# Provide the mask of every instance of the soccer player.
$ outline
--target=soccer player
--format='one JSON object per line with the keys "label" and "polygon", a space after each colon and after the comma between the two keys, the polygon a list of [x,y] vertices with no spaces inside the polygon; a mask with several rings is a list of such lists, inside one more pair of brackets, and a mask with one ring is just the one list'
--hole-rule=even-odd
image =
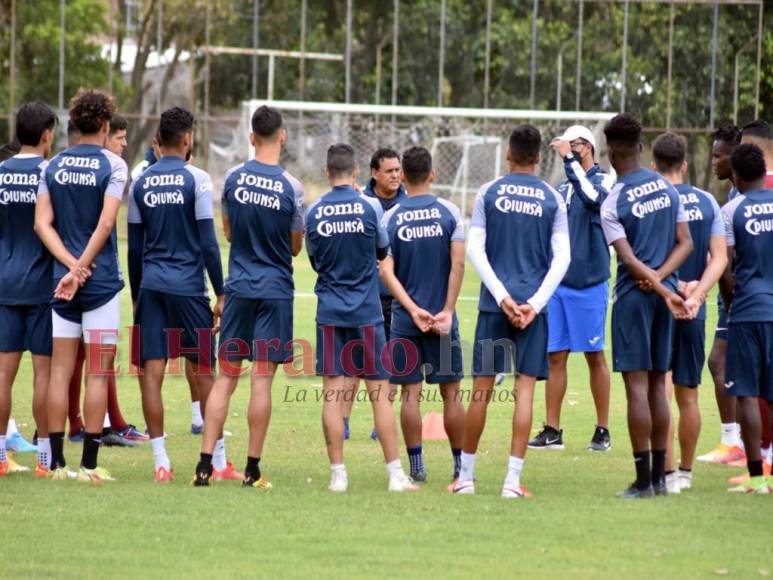
{"label": "soccer player", "polygon": [[449,438],[453,462],[453,482],[459,477],[464,421],[464,411],[460,398],[460,382],[463,377],[461,345],[455,308],[464,274],[464,227],[459,209],[449,201],[438,198],[430,193],[434,176],[431,153],[423,147],[413,147],[404,152],[402,160],[402,179],[408,195],[385,213],[383,220],[389,237],[390,255],[381,262],[380,270],[382,281],[396,300],[392,310],[392,341],[401,343],[395,347],[391,383],[401,385],[401,424],[410,464],[410,477],[415,481],[427,481],[422,452],[422,422],[420,408],[422,381],[439,386],[444,408],[444,426]]}
{"label": "soccer player", "polygon": [[474,468],[478,444],[485,425],[487,408],[491,400],[496,374],[511,372],[511,363],[515,362],[515,409],[508,467],[501,494],[505,498],[518,498],[528,494],[519,482],[532,423],[533,394],[536,382],[548,377],[548,326],[545,306],[565,275],[570,263],[570,248],[566,207],[561,195],[535,175],[540,159],[541,136],[537,128],[527,123],[515,128],[510,135],[508,154],[510,174],[482,186],[475,201],[469,236],[467,254],[482,281],[473,355],[473,390],[465,420],[463,449],[459,479],[452,489],[454,493],[471,494],[475,493]]}
{"label": "soccer player", "polygon": [[49,473],[50,453],[46,409],[46,393],[48,386],[52,344],[51,333],[51,283],[53,276],[53,260],[34,232],[35,205],[40,177],[52,148],[57,117],[49,107],[39,102],[30,102],[20,108],[16,116],[16,137],[21,145],[20,152],[0,164],[0,252],[0,478],[10,472],[26,471],[7,454],[6,439],[12,401],[12,388],[24,350],[29,350],[32,356],[33,376],[33,412],[38,434],[38,459],[35,475],[43,478]]}
{"label": "soccer player", "polygon": [[385,352],[384,318],[379,301],[377,262],[386,259],[389,240],[381,222],[383,215],[381,204],[372,198],[358,193],[353,187],[357,171],[353,147],[345,144],[335,144],[328,149],[326,171],[332,190],[310,205],[306,214],[306,235],[307,251],[313,268],[319,275],[314,289],[318,299],[316,319],[317,325],[317,374],[323,377],[323,428],[331,470],[330,491],[345,492],[349,485],[343,454],[344,432],[343,416],[346,396],[351,390],[346,377],[364,377],[372,407],[375,424],[386,462],[390,491],[413,491],[419,488],[405,475],[400,461],[396,428],[384,359],[389,354]]}
{"label": "soccer player", "polygon": [[[161,392],[169,351],[178,351],[194,362],[205,400],[214,383],[214,324],[222,313],[224,297],[222,268],[213,219],[213,187],[208,173],[186,163],[193,146],[194,116],[185,109],[174,107],[161,114],[157,135],[162,157],[134,183],[129,199],[129,258],[130,278],[140,345],[135,357],[141,368],[140,380],[143,408],[154,457],[154,477],[156,482],[165,483],[172,481],[173,471],[164,442],[164,410]],[[224,470],[224,478],[236,478],[233,468],[225,459],[224,443],[220,439],[216,468]],[[213,316],[201,265],[205,267],[217,299]]]}
{"label": "soccer player", "polygon": [[666,466],[666,485],[669,493],[677,493],[692,488],[692,466],[701,426],[701,418],[698,403],[698,391],[705,359],[705,296],[720,278],[727,264],[727,252],[725,244],[725,231],[718,204],[712,195],[686,183],[684,179],[687,171],[685,139],[672,133],[665,133],[656,138],[652,146],[653,160],[652,167],[676,188],[683,206],[693,242],[693,251],[677,272],[679,292],[687,298],[686,305],[692,311],[690,320],[676,320],[673,343],[672,372],[674,390],[679,410],[679,435],[680,457],[678,471],[674,470],[673,436],[669,436]]}
{"label": "soccer player", "polygon": [[551,143],[551,147],[563,160],[567,179],[557,187],[567,207],[572,260],[566,276],[550,299],[548,306],[548,347],[550,368],[545,391],[547,419],[541,432],[529,442],[529,447],[535,449],[563,449],[564,445],[560,425],[561,406],[567,389],[567,363],[570,352],[583,352],[591,375],[590,384],[597,415],[595,431],[587,448],[592,451],[608,451],[611,445],[608,423],[610,387],[610,375],[604,353],[610,270],[608,246],[605,241],[599,218],[600,208],[614,183],[614,178],[601,170],[594,160],[596,145],[593,133],[585,127],[576,124]]}
{"label": "soccer player", "polygon": [[676,294],[676,271],[692,251],[691,235],[677,190],[657,173],[641,166],[641,124],[630,114],[619,114],[609,121],[604,130],[609,149],[610,162],[618,175],[617,185],[602,205],[602,222],[607,242],[613,245],[618,256],[618,268],[612,317],[613,371],[623,373],[628,407],[628,423],[636,470],[636,482],[617,495],[626,498],[638,498],[667,493],[665,485],[665,463],[670,413],[665,387],[666,374],[670,369],[674,321],[672,314],[687,317],[683,299]]}
{"label": "soccer player", "polygon": [[[725,387],[725,369],[727,342],[727,309],[719,292],[717,300],[718,312],[718,320],[714,340],[708,358],[708,365],[714,384],[714,390],[721,423],[721,440],[717,447],[708,453],[697,457],[698,461],[725,463],[741,460],[745,461],[745,456],[741,447],[740,426],[736,418],[736,398],[727,395]],[[726,198],[729,203],[737,193],[733,180],[733,174],[730,158],[733,148],[740,143],[741,130],[733,124],[719,128],[714,134],[712,149],[712,165],[715,176],[720,180],[730,182],[731,188]]]}
{"label": "soccer player", "polygon": [[730,304],[726,377],[726,386],[730,394],[738,398],[739,414],[750,479],[728,490],[732,492],[770,493],[768,478],[764,475],[761,448],[762,429],[758,398],[763,400],[769,408],[773,405],[773,369],[770,364],[773,353],[773,256],[770,249],[773,233],[773,190],[765,188],[765,160],[762,150],[754,144],[744,143],[735,148],[730,158],[739,195],[721,210],[725,223],[730,264],[720,286],[726,303]]}
{"label": "soccer player", "polygon": [[262,105],[252,114],[250,142],[255,149],[255,158],[232,168],[226,175],[222,199],[224,233],[231,243],[225,305],[222,319],[219,353],[220,373],[208,398],[200,460],[196,470],[194,485],[208,485],[212,475],[213,449],[226,421],[230,398],[236,388],[244,359],[255,362],[250,376],[251,388],[247,415],[250,437],[243,486],[269,490],[273,486],[261,472],[260,461],[271,414],[271,386],[278,365],[292,359],[293,296],[294,292],[292,258],[300,253],[303,241],[304,195],[302,184],[279,165],[280,155],[287,136],[280,111]]}
{"label": "soccer player", "polygon": [[70,118],[81,134],[80,143],[55,156],[47,166],[40,181],[36,207],[35,230],[54,258],[55,301],[52,316],[53,346],[50,381],[47,394],[48,422],[52,456],[51,465],[53,480],[63,480],[69,477],[63,450],[64,425],[67,414],[68,385],[72,376],[78,347],[82,338],[86,344],[87,372],[84,410],[85,430],[81,467],[77,477],[79,481],[99,483],[113,479],[107,470],[97,465],[100,441],[107,404],[107,379],[113,368],[120,318],[120,292],[124,284],[117,257],[117,240],[114,226],[127,180],[128,170],[123,160],[104,148],[115,106],[113,98],[101,91],[86,90],[78,93],[71,102]]}

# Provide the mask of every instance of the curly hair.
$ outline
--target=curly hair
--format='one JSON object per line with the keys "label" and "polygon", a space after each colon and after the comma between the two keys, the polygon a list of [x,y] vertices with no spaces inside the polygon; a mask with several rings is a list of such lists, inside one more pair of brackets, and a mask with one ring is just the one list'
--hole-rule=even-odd
{"label": "curly hair", "polygon": [[71,101],[69,110],[70,118],[77,129],[83,134],[88,135],[97,133],[105,122],[109,122],[115,113],[116,109],[116,105],[113,97],[102,91],[90,89],[86,90],[82,89],[78,93]]}
{"label": "curly hair", "polygon": [[175,147],[179,145],[184,135],[193,131],[195,126],[195,119],[192,113],[186,109],[179,107],[172,107],[161,114],[157,136],[159,145],[163,147]]}
{"label": "curly hair", "polygon": [[714,141],[717,141],[725,143],[733,147],[739,144],[741,139],[741,129],[735,125],[725,125],[720,127],[714,132],[713,137]]}
{"label": "curly hair", "polygon": [[734,149],[731,155],[731,164],[736,175],[745,181],[750,182],[764,178],[766,170],[765,160],[762,150],[757,146],[753,144],[741,144]]}
{"label": "curly hair", "polygon": [[632,147],[639,145],[642,131],[642,127],[639,121],[632,115],[626,113],[622,113],[615,116],[607,123],[604,129],[604,133],[609,146]]}

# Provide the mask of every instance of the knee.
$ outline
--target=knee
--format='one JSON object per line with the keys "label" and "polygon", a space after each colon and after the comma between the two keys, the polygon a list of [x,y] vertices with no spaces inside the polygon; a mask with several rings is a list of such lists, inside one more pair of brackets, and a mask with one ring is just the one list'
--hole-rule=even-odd
{"label": "knee", "polygon": [[607,369],[607,364],[605,356],[603,350],[598,352],[586,353],[585,357],[589,368],[593,370]]}

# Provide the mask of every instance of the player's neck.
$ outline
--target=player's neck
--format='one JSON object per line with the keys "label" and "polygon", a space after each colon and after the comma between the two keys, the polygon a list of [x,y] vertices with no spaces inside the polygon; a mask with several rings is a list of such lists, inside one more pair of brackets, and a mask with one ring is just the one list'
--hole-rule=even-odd
{"label": "player's neck", "polygon": [[537,166],[536,164],[532,164],[524,165],[517,164],[511,161],[509,164],[509,169],[511,174],[521,174],[534,175],[536,174]]}
{"label": "player's neck", "polygon": [[264,147],[256,148],[255,153],[254,160],[265,165],[278,165],[279,163],[281,152],[281,146],[276,147]]}
{"label": "player's neck", "polygon": [[662,173],[661,175],[668,181],[673,185],[679,185],[685,183],[683,176],[679,173]]}
{"label": "player's neck", "polygon": [[639,157],[634,159],[618,161],[614,167],[615,171],[619,176],[623,176],[627,174],[632,173],[641,169],[642,168],[641,163]]}
{"label": "player's neck", "polygon": [[45,152],[43,146],[33,146],[23,145],[18,153],[21,155],[31,155],[36,156],[45,157]]}
{"label": "player's neck", "polygon": [[748,182],[744,181],[738,181],[737,188],[740,194],[744,194],[748,192],[762,190],[764,189],[764,179],[761,179],[753,181]]}
{"label": "player's neck", "polygon": [[416,185],[412,185],[408,183],[405,184],[406,191],[407,197],[413,197],[428,194],[431,186],[430,183],[425,183]]}
{"label": "player's neck", "polygon": [[104,147],[105,143],[105,136],[102,132],[89,135],[85,134],[81,135],[78,145],[95,145],[100,147]]}
{"label": "player's neck", "polygon": [[329,183],[332,188],[339,187],[348,187],[352,188],[353,186],[354,180],[352,176],[348,176],[346,177],[338,178],[329,180]]}

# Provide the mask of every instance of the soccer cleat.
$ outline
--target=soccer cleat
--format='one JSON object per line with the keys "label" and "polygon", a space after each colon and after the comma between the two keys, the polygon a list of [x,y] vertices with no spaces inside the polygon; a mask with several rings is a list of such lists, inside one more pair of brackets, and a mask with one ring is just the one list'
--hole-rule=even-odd
{"label": "soccer cleat", "polygon": [[725,455],[719,456],[714,459],[712,463],[723,464],[730,464],[734,462],[739,461],[743,463],[741,464],[745,466],[746,460],[745,452],[739,447],[731,447]]}
{"label": "soccer cleat", "polygon": [[27,472],[30,471],[30,468],[19,464],[14,460],[11,453],[8,453],[6,463],[7,467],[6,469],[6,473],[10,474]]}
{"label": "soccer cleat", "polygon": [[212,479],[212,472],[199,464],[196,469],[194,477],[192,481],[192,485],[196,487],[204,487],[209,486]]}
{"label": "soccer cleat", "polygon": [[665,478],[656,483],[652,483],[652,488],[655,496],[664,496],[668,495],[668,487],[667,489]]}
{"label": "soccer cleat", "polygon": [[273,486],[271,482],[267,480],[266,476],[262,476],[256,480],[251,477],[246,477],[242,482],[242,487],[248,487],[260,490],[270,490]]}
{"label": "soccer cleat", "polygon": [[120,436],[129,441],[140,442],[145,442],[149,441],[149,436],[138,431],[136,427],[130,424],[124,429],[118,432]]}
{"label": "soccer cleat", "polygon": [[138,447],[139,443],[125,439],[119,432],[111,431],[101,436],[101,445],[109,447],[115,446],[120,447]]}
{"label": "soccer cleat", "polygon": [[677,471],[677,479],[680,491],[690,490],[692,486],[692,471],[683,471],[681,469]]}
{"label": "soccer cleat", "polygon": [[562,438],[562,430],[557,430],[549,425],[543,424],[543,430],[527,444],[530,449],[550,449],[559,450],[564,449],[564,446]]}
{"label": "soccer cleat", "polygon": [[2,477],[8,474],[8,462],[6,461],[0,461],[0,477]]}
{"label": "soccer cleat", "polygon": [[327,490],[334,492],[346,492],[348,488],[348,476],[345,470],[339,471],[332,471],[330,483]]}
{"label": "soccer cleat", "polygon": [[395,492],[417,491],[421,488],[409,478],[403,471],[399,473],[389,476],[388,491]]}
{"label": "soccer cleat", "polygon": [[194,435],[201,435],[203,431],[203,424],[198,424],[192,423],[191,426],[191,434]]}
{"label": "soccer cleat", "polygon": [[453,485],[451,492],[455,494],[464,495],[475,495],[475,485],[474,481],[465,481],[457,480]]}
{"label": "soccer cleat", "polygon": [[70,443],[82,443],[85,437],[85,429],[81,428],[80,430],[75,433],[68,436]]}
{"label": "soccer cleat", "polygon": [[155,470],[154,477],[156,483],[171,483],[173,479],[173,469],[167,469],[162,466]]}
{"label": "soccer cleat", "polygon": [[509,484],[505,484],[502,489],[501,497],[506,499],[529,498],[534,497],[526,489],[523,485],[517,487]]}
{"label": "soccer cleat", "polygon": [[78,474],[75,472],[69,470],[65,467],[61,467],[55,469],[51,471],[50,475],[50,479],[54,481],[65,481],[76,478]]}
{"label": "soccer cleat", "polygon": [[415,482],[422,483],[426,483],[427,477],[426,471],[422,469],[421,471],[415,472],[410,472],[410,478]]}
{"label": "soccer cleat", "polygon": [[6,445],[7,450],[10,451],[20,453],[30,453],[37,452],[37,447],[29,442],[17,431],[7,438]]}
{"label": "soccer cleat", "polygon": [[[750,476],[748,472],[728,479],[728,483],[731,485],[737,485],[748,482],[750,478]],[[763,477],[771,477],[771,463],[763,463]]]}
{"label": "soccer cleat", "polygon": [[95,485],[100,485],[105,482],[115,481],[108,470],[102,467],[97,467],[93,469],[89,469],[82,467],[79,470],[76,480],[80,482],[89,482]]}
{"label": "soccer cleat", "polygon": [[212,477],[213,481],[238,480],[243,481],[245,475],[237,471],[236,471],[232,463],[228,461],[225,469],[221,471],[214,468],[213,469]]}
{"label": "soccer cleat", "polygon": [[767,477],[762,476],[755,477],[752,477],[747,481],[736,486],[728,489],[728,492],[735,493],[746,493],[769,494],[770,490]]}
{"label": "soccer cleat", "polygon": [[715,462],[717,458],[722,457],[728,454],[732,447],[721,443],[718,446],[708,453],[697,457],[696,460],[703,462]]}
{"label": "soccer cleat", "polygon": [[642,499],[654,497],[655,491],[651,485],[644,489],[639,489],[634,482],[626,489],[616,494],[617,497],[624,499]]}
{"label": "soccer cleat", "polygon": [[679,476],[677,472],[674,472],[666,474],[665,479],[665,484],[668,494],[679,494],[681,491],[679,480]]}
{"label": "soccer cleat", "polygon": [[47,478],[51,477],[51,472],[49,468],[45,466],[38,462],[34,470],[34,474],[36,478]]}
{"label": "soccer cleat", "polygon": [[592,439],[588,445],[586,450],[601,452],[605,452],[611,450],[611,442],[610,433],[608,429],[598,426],[596,426]]}

